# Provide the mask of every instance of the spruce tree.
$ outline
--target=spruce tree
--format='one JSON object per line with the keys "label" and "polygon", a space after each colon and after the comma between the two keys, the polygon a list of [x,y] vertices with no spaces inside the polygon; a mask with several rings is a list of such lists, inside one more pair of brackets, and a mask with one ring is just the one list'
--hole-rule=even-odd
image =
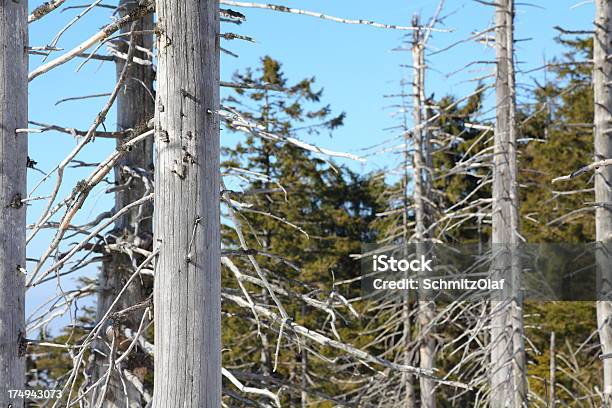
{"label": "spruce tree", "polygon": [[[361,243],[374,240],[370,224],[379,208],[377,196],[382,189],[382,182],[361,177],[344,166],[333,164],[298,146],[287,142],[287,138],[319,138],[342,125],[344,114],[333,115],[330,106],[321,104],[322,90],[316,90],[314,77],[292,84],[285,76],[278,61],[267,56],[262,59],[260,68],[235,74],[233,81],[259,89],[237,89],[223,103],[275,138],[264,138],[248,133],[235,146],[225,149],[225,160],[223,164],[226,174],[232,174],[232,169],[243,168],[256,175],[241,183],[226,177],[231,198],[241,203],[240,219],[249,247],[255,252],[257,261],[272,283],[294,293],[332,304],[336,303],[332,290],[346,296],[354,295],[358,287],[334,287],[332,282],[359,276],[359,264],[348,256],[361,252]],[[224,310],[232,314],[224,322],[224,345],[231,350],[223,355],[226,366],[248,366],[253,371],[302,386],[288,389],[282,402],[290,406],[303,406],[325,398],[311,394],[316,391],[332,396],[352,387],[330,381],[330,374],[343,375],[330,370],[331,364],[312,354],[311,344],[299,344],[290,333],[283,336],[282,347],[277,360],[275,351],[278,334],[275,330],[266,330],[257,337],[253,325],[245,325],[244,321],[252,318],[248,312],[226,305]],[[279,296],[291,319],[304,326],[332,332],[328,315],[305,303],[296,296]],[[337,332],[346,341],[351,342],[360,322],[335,321]],[[223,233],[224,252],[238,251],[237,238],[233,230],[226,226]],[[253,298],[258,302],[271,303],[266,289],[246,284],[250,293],[259,293]],[[257,276],[243,255],[232,258],[241,271]],[[234,276],[225,270],[224,287],[237,288]],[[316,352],[333,359],[334,354],[317,346]],[[226,125],[228,131],[236,131],[230,120]],[[272,326],[272,322],[262,322],[263,326]],[[241,347],[230,347],[238,341]]]}

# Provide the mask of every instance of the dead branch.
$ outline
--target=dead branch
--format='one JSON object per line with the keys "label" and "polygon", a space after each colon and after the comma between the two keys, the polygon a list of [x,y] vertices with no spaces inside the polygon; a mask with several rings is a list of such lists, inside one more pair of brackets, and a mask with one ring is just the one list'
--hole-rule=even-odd
{"label": "dead branch", "polygon": [[[264,9],[293,14],[304,15],[345,24],[367,25],[378,28],[401,30],[413,30],[422,29],[419,27],[414,27],[383,24],[367,20],[354,20],[336,17],[316,12],[292,8],[286,6],[278,5],[249,2],[245,2],[226,0],[220,0],[220,3],[236,7],[255,8]],[[432,29],[432,31],[447,32],[450,30]]]}

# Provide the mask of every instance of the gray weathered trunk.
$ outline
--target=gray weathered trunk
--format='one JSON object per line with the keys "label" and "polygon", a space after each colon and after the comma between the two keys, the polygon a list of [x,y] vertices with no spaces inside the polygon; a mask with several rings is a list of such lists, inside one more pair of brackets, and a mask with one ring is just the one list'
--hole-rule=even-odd
{"label": "gray weathered trunk", "polygon": [[2,200],[0,209],[0,407],[24,407],[24,399],[10,399],[8,391],[23,389],[25,382],[25,351],[22,341],[25,337],[24,318],[24,273],[26,265],[25,241],[26,237],[26,208],[22,201],[27,195],[26,176],[27,162],[27,133],[16,134],[16,130],[26,128],[28,103],[27,88],[28,80],[27,29],[28,9],[27,0],[17,1],[4,1],[0,3],[0,196]]}
{"label": "gray weathered trunk", "polygon": [[219,123],[219,9],[217,0],[159,0],[157,4],[158,20],[158,70],[156,120],[156,135],[154,243],[159,252],[155,267],[154,301],[155,305],[155,372],[153,407],[216,408],[221,406],[220,220]]}
{"label": "gray weathered trunk", "polygon": [[[492,249],[495,253],[494,270],[509,282],[511,279],[511,289],[518,289],[518,280],[520,276],[520,258],[516,252],[520,240],[519,227],[518,173],[516,147],[517,134],[516,119],[514,65],[514,38],[513,34],[514,0],[498,0],[495,13],[496,29],[496,122],[494,146],[493,201],[492,228]],[[490,405],[495,408],[502,407],[523,407],[526,402],[526,379],[521,297],[514,291],[492,302],[491,319],[491,359],[490,376],[491,386]]]}
{"label": "gray weathered trunk", "polygon": [[[413,353],[408,348],[412,338],[411,328],[410,303],[407,295],[403,296],[402,313],[402,337],[404,345],[404,357],[402,363],[408,366],[413,366],[414,364]],[[414,386],[414,375],[404,372],[402,373],[400,390],[403,394],[403,406],[406,408],[416,408],[416,396]]]}
{"label": "gray weathered trunk", "polygon": [[[421,41],[421,37],[420,30],[415,30],[412,47],[413,73],[413,145],[414,187],[415,225],[415,238],[416,242],[421,243],[426,239],[426,219],[424,175],[426,168],[424,153],[425,137],[426,133],[423,129],[423,101],[422,96],[424,92],[422,88],[424,81],[424,51]],[[418,25],[418,19],[412,21]]]}
{"label": "gray weathered trunk", "polygon": [[[153,66],[146,66],[133,62],[128,69],[128,78],[117,98],[117,127],[119,131],[133,129],[136,134],[140,134],[154,114]],[[134,147],[115,167],[115,183],[119,188],[115,194],[115,210],[121,209],[151,192],[152,186],[147,184],[153,170],[153,139],[146,139]],[[125,253],[110,250],[100,272],[97,305],[97,317],[103,317],[107,311],[142,258],[136,255],[133,262]],[[124,245],[148,246],[151,241],[153,208],[150,202],[141,207],[136,208],[117,220],[114,229],[109,237],[109,241]],[[105,393],[93,393],[92,402],[100,404],[100,399],[104,399],[103,406],[110,408],[124,408],[126,404],[123,384],[116,370],[113,371]],[[124,309],[145,300],[149,292],[141,279],[135,279],[128,287],[115,307],[115,311]],[[134,36],[134,45],[148,50],[153,51],[153,35],[145,32],[153,30],[153,15],[147,15],[133,28],[144,33]],[[146,371],[144,362],[145,356],[136,349],[130,359],[122,368],[129,370],[142,383]],[[108,358],[96,355],[92,363],[92,383],[108,371]],[[144,405],[141,394],[131,382],[126,382],[130,408],[137,408]],[[134,332],[138,329],[142,316],[142,310],[130,314],[123,323],[123,327],[130,327]],[[123,16],[138,5],[135,0],[121,0],[118,13]],[[117,43],[117,50],[127,56],[128,43]],[[124,68],[125,61],[119,58],[116,65],[118,78]],[[150,59],[142,50],[136,50],[135,57],[144,60]],[[96,347],[102,349],[105,355],[109,351],[103,342],[97,342]],[[128,26],[121,31],[126,34],[132,28]],[[125,141],[117,140],[117,147]],[[128,41],[128,37],[122,37],[123,41]]]}
{"label": "gray weathered trunk", "polygon": [[[418,257],[428,252],[429,230],[430,220],[428,216],[427,205],[428,200],[427,195],[429,188],[426,184],[428,179],[427,154],[429,150],[429,133],[424,129],[427,125],[424,121],[425,104],[425,65],[423,35],[423,30],[415,30],[412,43],[413,75],[413,93],[414,115],[413,146],[414,152],[413,157],[414,175],[415,239],[417,246]],[[419,365],[421,369],[429,371],[434,367],[435,355],[435,342],[430,326],[435,317],[435,305],[429,300],[430,296],[424,290],[420,293],[425,299],[419,301],[418,310],[418,320],[421,332],[419,334]],[[435,383],[430,379],[420,376],[420,387],[421,407],[426,408],[435,408],[436,402],[434,391]],[[413,26],[419,26],[419,20],[417,16],[413,20]]]}
{"label": "gray weathered trunk", "polygon": [[551,332],[550,338],[549,355],[550,362],[549,363],[549,389],[548,404],[548,408],[556,408],[556,357],[555,332]]}
{"label": "gray weathered trunk", "polygon": [[[593,83],[594,89],[594,119],[595,131],[594,140],[595,160],[598,161],[612,158],[612,93],[609,85],[612,80],[612,66],[609,57],[612,52],[612,3],[606,0],[596,0]],[[596,240],[602,245],[606,245],[608,252],[611,248],[612,238],[612,211],[610,206],[612,202],[612,166],[604,166],[597,170],[595,176],[595,195],[598,205],[596,211]],[[603,354],[612,353],[612,301],[597,301],[597,316],[600,341]],[[612,276],[612,259],[607,251],[599,251],[598,261],[604,284],[601,289],[609,294],[612,287],[611,280]],[[604,407],[612,407],[612,359],[603,359],[603,381]]]}
{"label": "gray weathered trunk", "polygon": [[[407,106],[404,86],[402,86],[402,107],[404,139],[403,163],[402,194],[403,203],[402,224],[402,230],[403,244],[406,245],[409,241],[409,228],[408,221],[410,204],[409,179],[409,170],[412,160],[409,150],[411,133],[410,135],[408,124]],[[402,294],[402,326],[403,364],[410,366],[414,364],[413,352],[410,349],[412,340],[411,303],[408,295],[405,290]],[[416,397],[414,385],[415,377],[409,373],[404,372],[401,374],[400,391],[404,408],[416,408]]]}

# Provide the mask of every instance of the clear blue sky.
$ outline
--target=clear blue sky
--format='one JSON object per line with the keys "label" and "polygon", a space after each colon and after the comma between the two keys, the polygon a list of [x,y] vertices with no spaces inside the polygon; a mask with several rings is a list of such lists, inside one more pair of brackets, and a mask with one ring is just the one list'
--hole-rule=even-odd
{"label": "clear blue sky", "polygon": [[[393,135],[383,130],[396,124],[387,106],[395,102],[383,96],[398,92],[398,81],[407,73],[399,65],[411,63],[409,53],[390,51],[400,45],[405,32],[386,30],[365,26],[345,25],[309,17],[261,10],[235,8],[247,16],[247,21],[241,26],[225,24],[221,32],[234,32],[255,38],[256,44],[239,41],[224,42],[223,46],[240,55],[238,59],[222,54],[221,79],[229,80],[235,70],[258,65],[259,57],[269,55],[281,61],[288,78],[296,81],[313,75],[325,92],[323,100],[337,112],[347,112],[346,126],[334,133],[333,139],[325,136],[309,140],[329,148],[360,154],[362,149],[387,139]],[[75,71],[82,60],[75,60],[33,81],[30,87],[30,120],[86,129],[107,99],[103,98],[53,105],[56,101],[68,97],[111,92],[115,77],[115,67],[109,63],[89,62],[80,72]],[[524,71],[542,65],[544,59],[559,55],[563,49],[552,40],[558,34],[552,27],[557,25],[570,29],[591,29],[593,4],[571,8],[580,0],[532,0],[533,5],[517,5],[516,38],[521,41],[517,44],[518,68]],[[283,5],[354,19],[367,19],[390,24],[409,25],[413,14],[420,13],[426,21],[438,4],[438,0],[335,0],[294,0],[276,2]],[[492,72],[492,66],[476,66],[460,74],[446,76],[475,60],[493,60],[493,50],[471,41],[428,59],[431,69],[427,79],[427,92],[439,96],[451,93],[460,97],[474,89],[475,83],[467,80]],[[492,25],[493,9],[471,0],[447,0],[442,16],[446,16],[440,28],[454,30],[448,33],[435,33],[430,41],[430,51],[435,51]],[[30,134],[30,155],[44,171],[49,170],[76,145],[70,136],[53,133]],[[68,50],[109,22],[111,9],[99,8],[86,15],[60,39],[58,46]],[[43,20],[30,25],[30,46],[42,46],[49,43],[56,33],[82,10],[57,11]],[[111,207],[111,201],[99,188],[89,199],[77,222],[82,222]],[[114,141],[97,140],[77,158],[87,162],[98,162],[112,151]],[[366,165],[345,162],[356,170],[365,171],[391,165],[389,155],[371,158]],[[52,286],[29,292],[28,309],[56,291]],[[76,181],[89,173],[88,168],[68,171],[63,191],[68,194]],[[30,257],[37,257],[50,240],[50,234],[41,234],[28,249]],[[542,71],[517,77],[519,84],[529,85],[534,77],[541,77]],[[31,223],[40,212],[41,204],[31,205],[28,218]],[[48,194],[54,182],[52,178],[36,195]],[[105,123],[107,129],[115,129],[114,110]],[[31,172],[29,182],[32,187],[40,178],[40,173]],[[31,70],[42,62],[41,57],[33,56],[30,63]],[[222,135],[222,142],[232,143],[232,136]],[[74,0],[67,0],[66,6],[83,4]],[[31,9],[37,6],[43,1],[30,1]]]}

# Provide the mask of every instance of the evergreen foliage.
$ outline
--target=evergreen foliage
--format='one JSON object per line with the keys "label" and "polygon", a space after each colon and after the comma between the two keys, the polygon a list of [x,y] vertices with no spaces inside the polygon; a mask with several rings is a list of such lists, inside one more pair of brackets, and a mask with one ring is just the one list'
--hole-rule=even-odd
{"label": "evergreen foliage", "polygon": [[[284,75],[281,63],[266,55],[258,68],[234,74],[233,81],[256,89],[235,89],[222,102],[276,138],[261,138],[225,123],[226,137],[238,137],[236,145],[224,148],[223,172],[236,176],[226,192],[242,210],[239,218],[250,252],[241,251],[235,230],[223,223],[222,249],[243,272],[258,277],[247,256],[254,256],[271,283],[295,295],[279,295],[291,319],[307,327],[317,327],[331,337],[338,335],[347,342],[393,361],[401,361],[401,332],[379,333],[377,326],[398,317],[398,308],[359,303],[356,318],[340,300],[360,296],[360,283],[336,284],[360,276],[360,264],[349,255],[361,253],[363,243],[401,240],[403,216],[412,224],[414,212],[405,213],[401,191],[410,180],[389,181],[382,172],[361,176],[348,168],[328,161],[285,140],[290,137],[320,139],[344,124],[345,114],[336,115],[322,102],[323,94],[311,77],[292,84]],[[520,109],[520,190],[522,231],[527,243],[586,243],[594,241],[594,212],[582,210],[595,200],[586,175],[562,184],[552,184],[553,178],[567,174],[592,161],[593,109],[590,66],[577,62],[592,58],[592,40],[559,40],[569,48],[561,60],[552,62],[552,78],[529,91],[534,103]],[[291,333],[285,333],[277,353],[278,322],[254,319],[250,311],[223,302],[223,364],[245,383],[258,384],[257,374],[270,376],[275,386],[285,385],[281,396],[284,406],[300,406],[302,389],[307,389],[309,406],[328,407],[337,405],[330,396],[355,395],[373,372],[322,346],[299,343]],[[529,362],[529,390],[546,400],[550,362],[549,343],[551,331],[557,336],[558,402],[571,407],[583,406],[575,397],[585,393],[585,384],[597,384],[600,379],[594,302],[529,302],[524,306]],[[479,123],[484,99],[484,87],[480,84],[472,96],[462,102],[452,95],[431,101],[441,112],[434,125],[438,141],[442,140],[433,156],[433,185],[434,219],[442,219],[447,209],[457,206],[469,196],[471,200],[491,198],[491,187],[481,182],[491,172],[488,166],[477,166],[449,174],[448,170],[488,152],[492,145],[492,133],[481,130],[492,123]],[[36,387],[55,388],[66,376],[73,363],[63,350],[51,349],[28,359],[29,382]],[[444,235],[437,228],[433,235],[442,242],[460,244],[488,243],[491,225],[486,217],[469,215],[473,209],[465,209],[462,220],[446,220]],[[474,394],[458,395],[443,386],[440,390],[440,406],[473,406]],[[40,340],[77,346],[85,332],[68,328],[55,337],[41,335]],[[461,318],[436,331],[442,345],[462,334]],[[437,358],[440,376],[446,374],[461,357],[443,348]],[[297,297],[304,296],[333,306],[342,318],[332,322],[328,315]],[[266,291],[251,282],[243,283],[256,303],[273,303]],[[230,270],[223,268],[223,291],[242,293]],[[92,325],[91,315],[85,313],[80,324]],[[419,327],[412,323],[412,336],[416,336]],[[150,373],[143,381],[150,387]]]}
{"label": "evergreen foliage", "polygon": [[[330,163],[303,149],[283,141],[264,139],[249,134],[234,147],[226,150],[225,168],[244,168],[257,175],[239,186],[245,194],[233,194],[243,207],[242,225],[249,247],[257,253],[256,260],[274,284],[332,305],[338,301],[330,289],[347,297],[357,294],[350,286],[335,287],[334,282],[359,276],[361,266],[349,255],[361,253],[361,243],[375,241],[377,233],[369,227],[379,209],[378,196],[384,188],[381,180],[372,180],[359,176],[345,167]],[[269,57],[264,57],[260,68],[236,74],[233,81],[268,89],[260,90],[238,90],[224,101],[271,134],[285,138],[300,135],[314,137],[330,132],[342,125],[344,114],[333,116],[328,105],[321,106],[322,90],[314,90],[315,78],[305,79],[291,86],[285,78],[279,62]],[[329,378],[333,375],[325,358],[334,358],[333,351],[310,344],[298,344],[285,338],[276,362],[275,351],[278,327],[270,321],[261,323],[274,328],[271,333],[255,334],[254,326],[245,325],[244,311],[234,310],[227,305],[234,317],[224,320],[224,342],[231,351],[223,355],[228,366],[239,366],[252,372],[267,373],[291,383],[303,384],[309,389],[335,395],[351,385],[339,386]],[[332,336],[334,330],[348,341],[359,329],[357,320],[349,323],[348,309],[342,307],[339,312],[348,320],[331,322],[328,315],[294,298],[284,302],[291,320],[308,327],[321,327]],[[225,227],[223,236],[224,248],[237,250],[237,238],[233,230]],[[284,397],[289,406],[299,405],[300,395],[297,388],[290,387]],[[245,258],[235,260],[241,270],[256,274]],[[303,378],[302,361],[305,355],[303,348],[308,349],[307,375]],[[225,270],[225,285],[235,287],[235,278]],[[260,289],[260,301],[270,302],[266,291]],[[236,342],[240,347],[229,347]],[[228,130],[233,130],[228,122]]]}

